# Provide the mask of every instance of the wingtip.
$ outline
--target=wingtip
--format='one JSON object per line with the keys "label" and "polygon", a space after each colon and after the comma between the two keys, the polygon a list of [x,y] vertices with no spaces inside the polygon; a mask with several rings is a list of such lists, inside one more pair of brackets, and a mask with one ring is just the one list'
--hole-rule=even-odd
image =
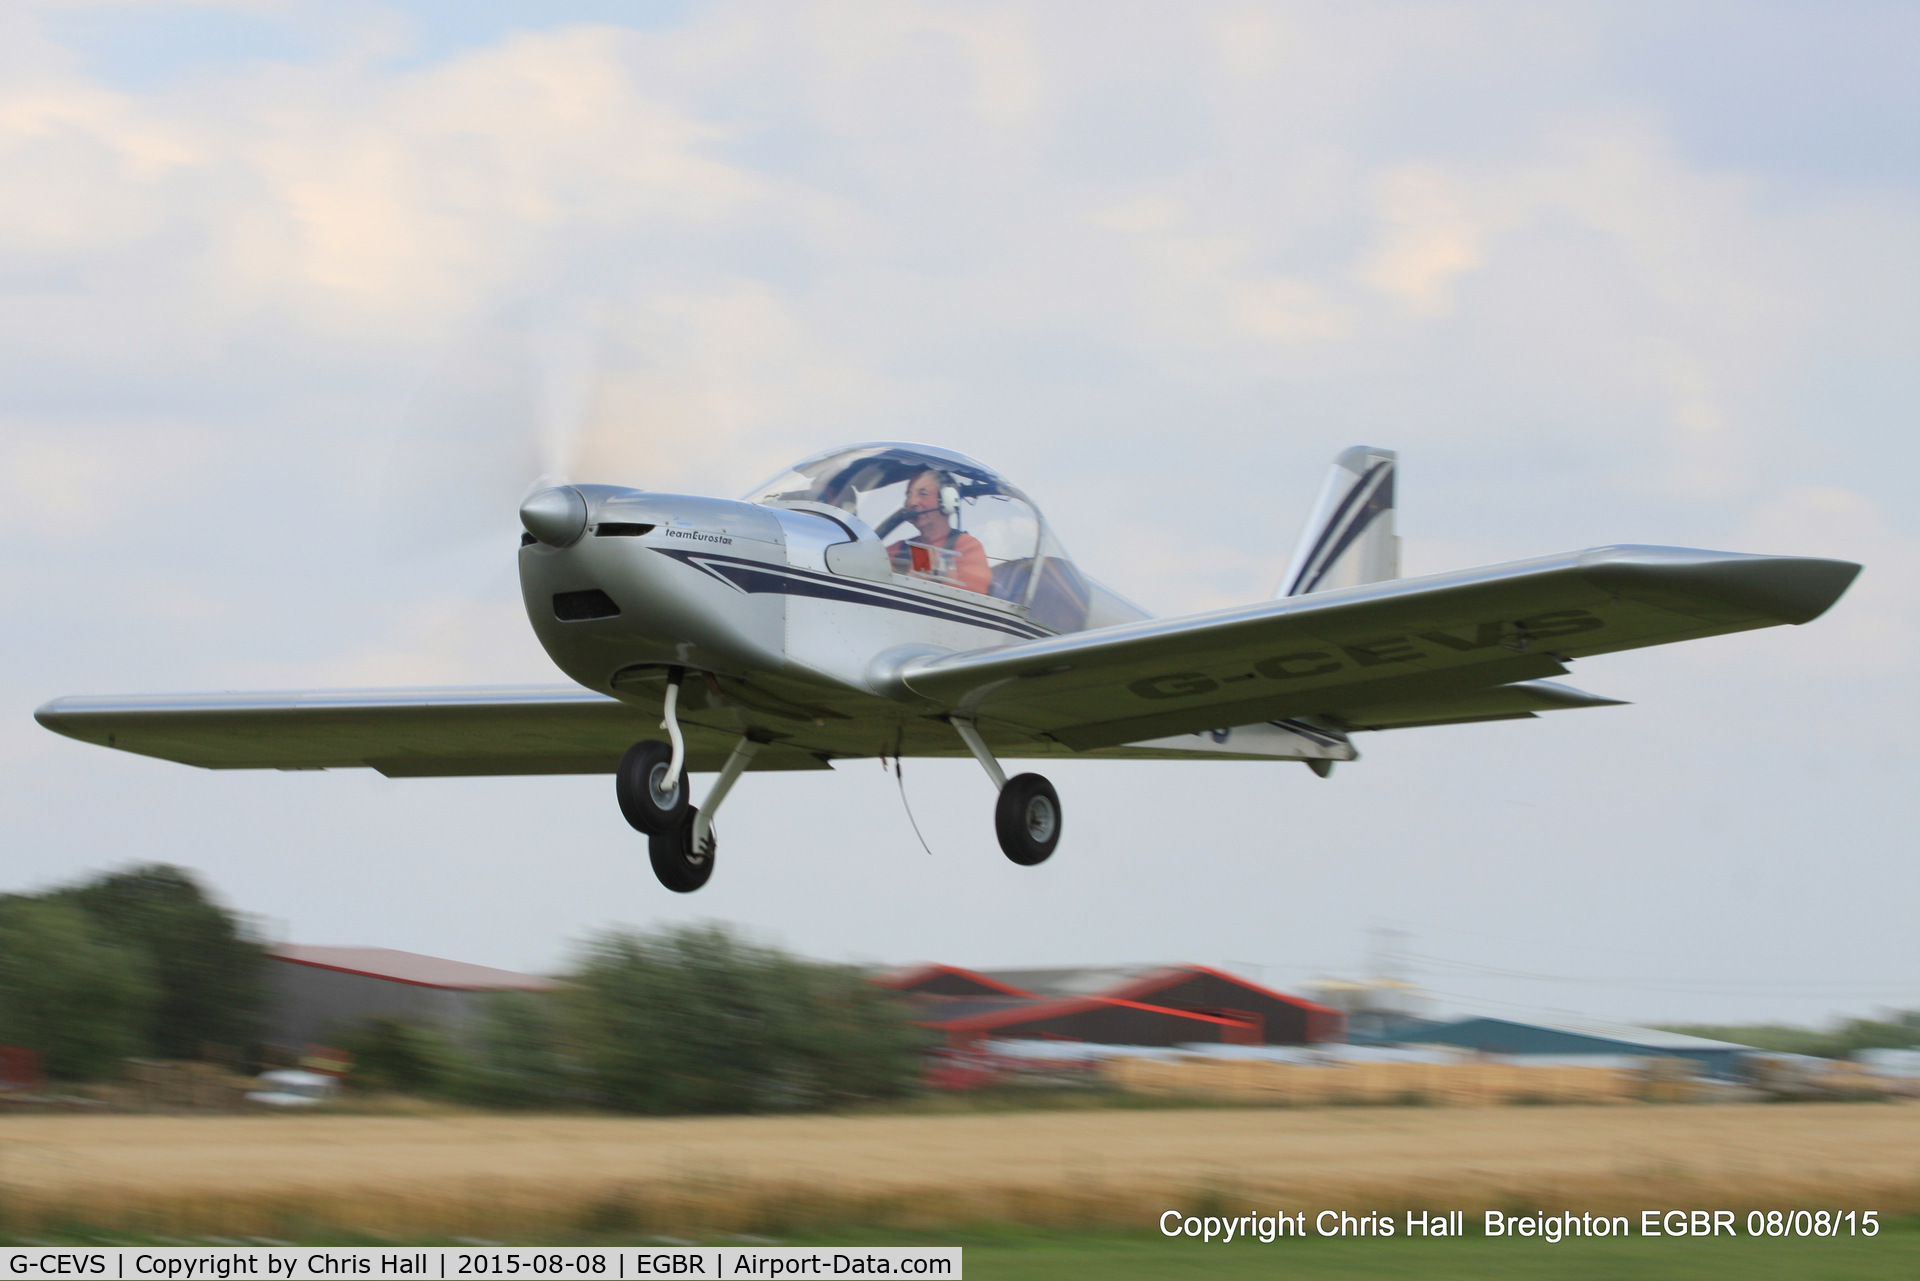
{"label": "wingtip", "polygon": [[1685,609],[1688,601],[1714,604],[1782,623],[1800,625],[1820,617],[1843,595],[1863,568],[1856,563],[1830,559],[1705,551],[1681,548],[1623,546],[1595,549],[1581,555],[1581,573],[1588,581],[1623,595],[1642,597],[1675,596],[1677,607]]}
{"label": "wingtip", "polygon": [[84,696],[64,696],[47,701],[35,710],[32,717],[44,729],[78,741],[110,745],[110,736],[103,731],[96,733],[90,732],[84,706],[87,700]]}

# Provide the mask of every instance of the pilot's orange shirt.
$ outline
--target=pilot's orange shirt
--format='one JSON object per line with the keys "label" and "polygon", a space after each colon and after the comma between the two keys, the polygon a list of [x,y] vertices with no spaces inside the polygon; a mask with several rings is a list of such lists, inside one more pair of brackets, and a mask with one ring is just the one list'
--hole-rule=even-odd
{"label": "pilot's orange shirt", "polygon": [[889,546],[888,551],[892,566],[896,572],[930,579],[984,594],[990,590],[992,574],[984,549],[977,538],[960,531],[951,531],[942,545],[904,539]]}

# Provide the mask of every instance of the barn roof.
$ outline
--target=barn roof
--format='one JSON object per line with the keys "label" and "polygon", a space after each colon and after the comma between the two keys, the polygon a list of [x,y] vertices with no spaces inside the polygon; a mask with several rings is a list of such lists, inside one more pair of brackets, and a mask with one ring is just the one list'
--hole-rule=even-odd
{"label": "barn roof", "polygon": [[1194,964],[1145,968],[1132,981],[1106,991],[1104,995],[1111,997],[1135,998],[1147,996],[1197,975],[1217,978],[1272,1000],[1308,1010],[1331,1014],[1339,1013],[1329,1007],[1298,996],[1276,991],[1232,973]]}
{"label": "barn roof", "polygon": [[1184,1020],[1233,1027],[1241,1026],[1238,1020],[1193,1011],[1173,1009],[1130,1000],[1098,996],[1085,996],[1009,1002],[1007,1007],[969,1012],[964,1010],[936,1019],[923,1019],[919,1021],[957,1031],[971,1031],[1013,1026],[1108,1007],[1124,1007]]}
{"label": "barn roof", "polygon": [[1331,1008],[1301,997],[1276,991],[1230,972],[1190,963],[1095,967],[1067,967],[982,971],[977,974],[1005,986],[1052,998],[1099,997],[1126,1000],[1138,1000],[1197,975],[1215,977],[1268,998],[1308,1010],[1334,1013]]}
{"label": "barn roof", "polygon": [[1045,997],[1085,996],[1107,991],[1167,968],[1159,965],[1135,965],[1131,966],[1080,966],[1021,969],[1000,969],[976,972],[980,976],[1006,987]]}
{"label": "barn roof", "polygon": [[883,986],[903,991],[917,987],[941,976],[950,976],[1008,996],[1031,997],[1035,992],[1009,983],[1002,978],[954,966],[934,963],[924,963],[900,968],[877,976],[874,981]]}
{"label": "barn roof", "polygon": [[283,944],[270,947],[267,952],[276,959],[300,965],[419,986],[468,991],[550,991],[562,985],[548,978],[386,948]]}

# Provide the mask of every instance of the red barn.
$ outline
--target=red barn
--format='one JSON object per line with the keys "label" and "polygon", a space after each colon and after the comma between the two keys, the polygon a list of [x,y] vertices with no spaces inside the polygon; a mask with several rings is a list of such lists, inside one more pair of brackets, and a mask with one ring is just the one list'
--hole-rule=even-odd
{"label": "red barn", "polygon": [[944,1031],[950,1046],[962,1047],[988,1040],[1054,1039],[1118,1045],[1165,1046],[1196,1042],[1291,1045],[1344,1039],[1344,1017],[1337,1011],[1302,998],[1280,993],[1226,972],[1196,965],[1100,969],[1083,968],[976,972],[943,965],[924,965],[885,975],[878,981],[914,999],[921,1007],[921,1024]]}

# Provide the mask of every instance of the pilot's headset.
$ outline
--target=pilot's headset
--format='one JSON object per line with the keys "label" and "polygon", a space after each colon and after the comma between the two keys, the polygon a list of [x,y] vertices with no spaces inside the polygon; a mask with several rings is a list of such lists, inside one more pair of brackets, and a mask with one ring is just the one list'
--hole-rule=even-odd
{"label": "pilot's headset", "polygon": [[959,512],[960,490],[955,477],[945,470],[934,469],[939,488],[939,506],[951,521],[957,522]]}

